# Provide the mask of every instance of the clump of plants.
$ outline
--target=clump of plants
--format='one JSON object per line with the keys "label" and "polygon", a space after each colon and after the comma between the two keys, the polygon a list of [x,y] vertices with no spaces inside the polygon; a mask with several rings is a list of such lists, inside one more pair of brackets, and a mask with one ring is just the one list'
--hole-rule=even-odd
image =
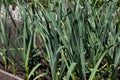
{"label": "clump of plants", "polygon": [[[18,68],[14,65],[17,64],[16,57],[15,55],[19,55],[21,61],[19,64],[20,68],[22,68],[25,75],[26,80],[34,79],[35,80],[41,78],[39,77],[43,77],[50,76],[46,79],[59,80],[100,80],[104,79],[115,80],[119,78],[120,70],[119,71],[120,62],[119,64],[120,58],[120,51],[119,46],[120,42],[119,38],[120,32],[119,28],[120,26],[120,9],[118,0],[109,1],[109,0],[105,1],[97,0],[83,0],[85,1],[79,0],[51,0],[47,3],[48,7],[44,6],[46,4],[41,4],[39,0],[33,0],[28,4],[23,2],[21,3],[15,0],[14,1],[18,7],[19,7],[22,19],[21,20],[22,26],[18,25],[11,17],[11,19],[15,27],[15,30],[10,30],[12,28],[10,24],[7,24],[8,18],[1,19],[0,34],[2,46],[0,49],[1,54],[4,61],[5,69],[7,68],[7,65],[12,65],[13,69],[13,73],[15,74]],[[12,41],[11,37],[12,34],[14,37]],[[4,4],[10,5],[6,1]],[[8,10],[8,15],[12,15],[9,12]],[[39,71],[44,69],[42,73]],[[8,30],[6,33],[6,28],[8,28]],[[7,54],[9,53],[11,57]]]}

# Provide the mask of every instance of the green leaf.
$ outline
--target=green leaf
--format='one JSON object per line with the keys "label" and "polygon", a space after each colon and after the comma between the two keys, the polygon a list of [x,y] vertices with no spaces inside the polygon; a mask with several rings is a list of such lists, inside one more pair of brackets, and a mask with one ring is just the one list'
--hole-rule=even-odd
{"label": "green leaf", "polygon": [[72,62],[69,68],[68,69],[66,77],[66,80],[69,80],[70,79],[70,75],[72,75],[72,71],[73,71],[76,65],[76,63]]}
{"label": "green leaf", "polygon": [[29,74],[29,78],[28,76],[29,80],[30,78],[34,73],[41,64],[37,64],[31,71]]}
{"label": "green leaf", "polygon": [[41,74],[40,74],[33,79],[34,80],[36,80],[40,78],[41,77],[43,77],[49,73],[43,73]]}

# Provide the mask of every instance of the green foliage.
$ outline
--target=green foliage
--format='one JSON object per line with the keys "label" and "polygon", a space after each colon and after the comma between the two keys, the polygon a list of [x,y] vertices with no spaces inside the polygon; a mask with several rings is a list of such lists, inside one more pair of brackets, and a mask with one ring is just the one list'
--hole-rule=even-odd
{"label": "green foliage", "polygon": [[[25,65],[21,67],[26,71],[26,80],[32,79],[35,80],[39,78],[48,75],[52,76],[52,80],[100,80],[105,79],[112,80],[116,80],[119,74],[120,58],[120,42],[119,38],[120,32],[119,27],[120,19],[119,0],[108,1],[102,0],[49,0],[47,3],[47,0],[34,0],[27,4],[25,3],[20,3],[16,0],[15,2],[18,6],[19,7],[22,19],[22,25],[20,26],[11,18],[15,26],[16,30],[17,31],[10,32],[6,34],[5,26],[4,25],[1,18],[0,35],[0,39],[2,42],[3,46],[0,50],[0,54],[2,54],[2,57],[5,63],[6,66],[8,61],[9,63],[13,65],[13,71],[15,74],[15,70],[14,65],[16,61],[15,60],[15,56],[18,52],[22,56],[18,56],[22,59],[22,64]],[[36,74],[37,70],[40,69],[40,66],[43,66],[39,60],[38,62],[38,58],[42,58],[47,61],[48,61],[49,64],[45,73],[40,74]],[[12,59],[7,56],[7,51],[10,51],[12,55],[13,53],[13,57]],[[12,32],[15,37],[14,41],[10,40],[9,34],[11,36]],[[44,54],[42,54],[42,51],[38,49],[41,44],[44,49]],[[36,44],[36,40],[42,41],[43,44],[37,43]],[[10,24],[5,23],[8,25],[9,30],[11,29]],[[8,46],[11,45],[12,49]]]}
{"label": "green foliage", "polygon": [[1,0],[0,3],[5,3],[6,1],[10,3],[13,3],[15,1],[13,0]]}
{"label": "green foliage", "polygon": [[[62,73],[62,71],[58,72],[64,74],[68,74],[66,72],[70,70],[69,69],[69,68],[72,63],[76,63],[76,65],[73,70],[71,74],[71,78],[74,80],[75,75],[78,79],[85,80],[90,79],[88,80],[99,79],[105,79],[104,77],[100,76],[101,77],[97,76],[97,74],[101,75],[102,70],[98,70],[105,65],[100,63],[104,62],[102,63],[106,63],[110,64],[107,66],[112,66],[114,59],[117,60],[116,59],[115,55],[113,58],[114,51],[116,50],[115,46],[119,45],[119,41],[116,39],[118,39],[119,31],[117,32],[114,31],[117,29],[116,23],[113,21],[118,15],[113,16],[114,13],[115,15],[118,8],[117,4],[118,2],[119,1],[115,1],[111,2],[112,1],[97,3],[99,2],[93,3],[90,2],[92,1],[85,1],[81,4],[79,4],[79,0],[77,0],[71,3],[71,2],[64,0],[59,0],[61,1],[57,2],[57,7],[54,3],[49,4],[49,9],[47,10],[45,9],[40,5],[42,9],[41,10],[45,19],[46,23],[39,23],[41,27],[36,28],[40,34],[45,42],[46,47],[49,59],[50,67],[51,65],[52,79],[54,80],[59,79],[56,77],[60,77],[58,78],[61,79],[61,75],[57,75],[58,68],[55,66],[63,65],[60,63],[63,63],[67,66],[62,67],[61,66],[61,70],[65,70],[64,69],[64,67],[66,67],[67,71]],[[63,46],[59,52],[59,53],[59,57],[58,58],[57,56],[58,54],[58,53],[55,52],[62,46]],[[111,76],[114,74],[117,74],[113,71],[111,72],[113,73],[108,75]],[[113,69],[114,70],[116,70],[114,65]],[[62,75],[62,78],[66,76]],[[114,53],[117,54],[118,51]],[[103,76],[106,74],[104,72]],[[99,4],[99,6],[95,5]],[[57,18],[56,20],[56,16],[57,14]],[[113,36],[114,34],[114,38],[112,38]],[[118,57],[117,61],[119,61]],[[105,62],[103,61],[105,58]],[[57,61],[57,63],[53,62]],[[108,34],[113,33],[110,35]],[[57,60],[56,61],[56,57],[57,57]],[[90,76],[86,75],[89,74]],[[88,58],[85,57],[88,56]],[[107,70],[104,71],[107,72]],[[111,78],[110,78],[108,79],[113,79]],[[111,59],[110,61],[108,60]],[[94,70],[92,71],[89,70]],[[88,78],[85,77],[90,77]]]}

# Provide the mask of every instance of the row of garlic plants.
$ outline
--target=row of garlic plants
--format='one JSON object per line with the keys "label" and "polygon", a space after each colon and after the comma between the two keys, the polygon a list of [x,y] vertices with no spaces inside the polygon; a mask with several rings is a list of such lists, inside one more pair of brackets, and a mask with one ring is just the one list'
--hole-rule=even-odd
{"label": "row of garlic plants", "polygon": [[[47,6],[43,6],[40,2],[39,0],[34,0],[30,2],[29,6],[25,3],[19,3],[18,1],[14,0],[17,5],[19,9],[22,23],[21,27],[12,19],[14,25],[16,29],[16,31],[12,31],[8,30],[8,34],[5,33],[5,27],[1,19],[0,35],[3,46],[0,50],[2,52],[2,56],[5,63],[3,64],[7,65],[7,61],[11,63],[13,66],[13,72],[15,73],[16,68],[15,67],[15,63],[16,63],[15,59],[15,55],[20,54],[21,60],[22,58],[22,63],[21,67],[25,70],[26,76],[26,80],[32,79],[36,79],[47,74],[51,76],[52,80],[88,80],[100,80],[104,79],[115,80],[117,79],[120,73],[119,74],[120,49],[119,45],[120,45],[119,39],[120,31],[119,26],[120,28],[120,12],[118,4],[119,4],[119,0],[109,1],[110,0],[101,2],[98,0],[83,0],[85,1],[79,0],[49,0]],[[40,61],[37,61],[42,58],[45,60],[49,63],[49,66],[47,66],[46,72],[41,74],[37,71],[42,65]],[[14,41],[9,38],[11,34],[15,36],[15,40]],[[8,52],[12,54],[12,59],[7,57]],[[5,23],[7,24],[9,29],[11,28],[10,26],[5,19]],[[40,46],[44,48],[44,50],[39,50]],[[9,8],[6,9],[10,16]],[[4,3],[6,6],[10,3],[6,2]],[[37,40],[43,42],[41,43],[37,43]],[[29,10],[31,7],[31,11]],[[12,46],[11,50],[11,47],[8,46]]]}

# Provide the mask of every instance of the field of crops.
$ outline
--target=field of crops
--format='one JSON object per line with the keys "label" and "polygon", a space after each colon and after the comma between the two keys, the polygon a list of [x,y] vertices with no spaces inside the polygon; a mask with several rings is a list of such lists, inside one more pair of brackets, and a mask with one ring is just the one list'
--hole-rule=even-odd
{"label": "field of crops", "polygon": [[[5,16],[0,12],[0,69],[2,69],[20,77],[26,80],[119,80],[120,78],[120,0],[26,0],[27,3],[22,0],[1,0],[0,5],[4,4],[5,8]],[[14,19],[9,9],[10,5],[14,6],[13,9],[18,6],[21,19],[19,22]]]}

